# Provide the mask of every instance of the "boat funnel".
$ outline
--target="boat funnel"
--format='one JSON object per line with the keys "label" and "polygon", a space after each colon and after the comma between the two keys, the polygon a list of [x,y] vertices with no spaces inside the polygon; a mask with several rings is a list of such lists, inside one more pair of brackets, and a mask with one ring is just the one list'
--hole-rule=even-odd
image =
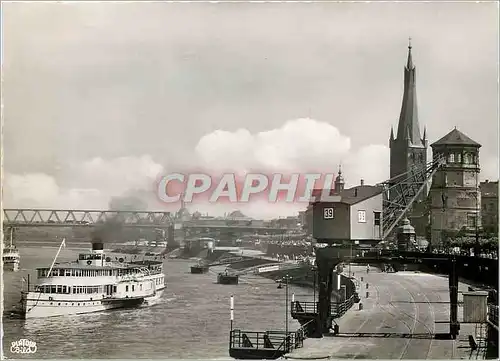
{"label": "boat funnel", "polygon": [[103,253],[104,251],[104,247],[103,243],[101,239],[93,239],[92,242],[92,251],[95,253]]}

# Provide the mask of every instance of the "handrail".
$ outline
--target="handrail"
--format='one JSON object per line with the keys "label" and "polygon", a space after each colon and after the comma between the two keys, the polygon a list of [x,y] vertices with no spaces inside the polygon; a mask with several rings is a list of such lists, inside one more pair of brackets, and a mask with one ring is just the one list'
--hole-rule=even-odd
{"label": "handrail", "polygon": [[307,327],[311,322],[315,322],[315,320],[310,320],[296,330],[287,332],[280,330],[273,330],[261,332],[257,331],[243,331],[239,329],[234,329],[230,331],[229,348],[230,350],[239,349],[248,349],[266,351],[272,351],[275,358],[279,357],[294,350],[295,349],[303,347],[303,342],[308,335],[307,332]]}
{"label": "handrail", "polygon": [[[318,314],[318,302],[304,301],[293,301],[291,304],[291,314]],[[331,315],[335,317],[341,317],[351,308],[354,303],[355,299],[355,295],[353,295],[343,302],[331,302]]]}
{"label": "handrail", "polygon": [[295,345],[296,331],[289,331],[287,336],[285,331],[245,331],[237,329],[233,329],[230,333],[230,349],[239,348],[266,349],[274,349],[278,351],[281,350],[288,352],[291,350],[291,345]]}

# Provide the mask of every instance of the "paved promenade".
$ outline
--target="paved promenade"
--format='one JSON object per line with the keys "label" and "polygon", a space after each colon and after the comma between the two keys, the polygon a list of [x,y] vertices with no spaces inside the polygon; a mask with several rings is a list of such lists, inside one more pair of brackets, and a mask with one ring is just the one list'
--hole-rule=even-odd
{"label": "paved promenade", "polygon": [[[407,272],[383,273],[373,267],[367,276],[366,267],[352,266],[356,279],[365,278],[361,283],[360,295],[364,310],[359,310],[358,305],[354,305],[352,309],[338,321],[340,332],[338,336],[326,336],[321,339],[306,339],[303,348],[295,350],[286,358],[307,359],[320,359],[324,358],[347,359],[483,359],[483,351],[471,353],[467,336],[479,332],[474,325],[462,324],[459,337],[455,340],[443,339],[439,336],[449,332],[449,295],[447,278],[421,273]],[[467,291],[467,285],[460,284],[460,291]],[[463,309],[459,306],[459,322],[462,318]],[[459,301],[463,298],[460,292]],[[366,282],[370,286],[366,290]],[[366,291],[370,293],[366,299]]]}

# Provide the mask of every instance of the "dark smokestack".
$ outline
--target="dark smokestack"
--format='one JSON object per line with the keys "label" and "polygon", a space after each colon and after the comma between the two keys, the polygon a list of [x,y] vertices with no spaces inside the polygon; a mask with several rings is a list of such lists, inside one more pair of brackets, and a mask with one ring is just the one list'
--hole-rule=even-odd
{"label": "dark smokestack", "polygon": [[362,186],[364,186],[364,179],[361,179],[360,184]]}
{"label": "dark smokestack", "polygon": [[354,197],[357,197],[358,193],[358,188],[355,188],[354,191]]}
{"label": "dark smokestack", "polygon": [[92,250],[95,251],[103,251],[104,245],[102,240],[98,238],[94,238],[93,240],[92,238]]}

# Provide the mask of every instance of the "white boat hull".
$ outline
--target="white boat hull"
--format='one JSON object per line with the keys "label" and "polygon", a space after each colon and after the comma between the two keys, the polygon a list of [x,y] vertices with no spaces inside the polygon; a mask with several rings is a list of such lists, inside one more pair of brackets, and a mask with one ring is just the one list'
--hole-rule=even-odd
{"label": "white boat hull", "polygon": [[40,318],[71,315],[84,314],[104,311],[114,309],[144,305],[151,305],[157,302],[161,297],[165,289],[165,288],[157,291],[154,295],[140,299],[105,300],[88,300],[84,302],[80,301],[68,301],[62,300],[61,302],[57,301],[39,300],[34,299],[23,300],[23,314],[25,319]]}

